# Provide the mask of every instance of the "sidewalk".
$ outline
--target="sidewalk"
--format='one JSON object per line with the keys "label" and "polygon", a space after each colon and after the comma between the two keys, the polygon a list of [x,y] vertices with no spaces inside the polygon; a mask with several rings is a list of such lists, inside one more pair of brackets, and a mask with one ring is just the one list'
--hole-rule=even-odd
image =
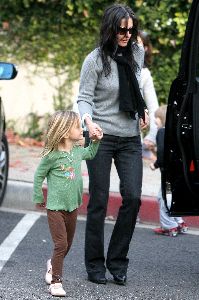
{"label": "sidewalk", "polygon": [[[12,208],[34,210],[34,205],[32,202],[32,193],[34,173],[40,160],[39,154],[40,154],[42,148],[37,146],[22,146],[15,144],[9,144],[10,160],[8,183],[6,194],[2,206]],[[156,198],[156,196],[160,187],[160,174],[159,170],[151,171],[149,167],[149,163],[147,160],[143,160],[143,176],[142,199],[142,203],[139,215],[140,219],[140,223],[159,224],[159,217],[158,204]],[[109,203],[107,213],[107,218],[113,220],[115,219],[121,202],[121,198],[119,192],[119,181],[114,164],[113,163],[111,172],[110,191]],[[83,204],[79,209],[79,214],[86,215],[86,209],[88,201],[88,176],[86,164],[83,160],[82,167],[82,172],[84,188],[83,200]],[[189,226],[199,228],[199,217],[186,217],[185,219]],[[46,196],[47,189],[44,185],[44,193]]]}

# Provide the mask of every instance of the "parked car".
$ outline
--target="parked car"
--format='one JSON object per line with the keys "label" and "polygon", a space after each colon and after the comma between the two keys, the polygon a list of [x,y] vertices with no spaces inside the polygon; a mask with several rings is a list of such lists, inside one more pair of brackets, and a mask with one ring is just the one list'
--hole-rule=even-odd
{"label": "parked car", "polygon": [[[7,139],[5,133],[6,128],[5,115],[2,100],[0,96],[0,204],[1,206],[4,197],[7,185],[8,174],[9,160],[9,151]],[[8,80],[13,79],[15,78],[17,74],[17,70],[14,64],[2,62],[0,62],[0,80]]]}
{"label": "parked car", "polygon": [[[163,194],[170,216],[187,215],[199,215],[199,36],[198,32],[199,26],[199,0],[193,0],[190,11],[183,43],[182,48],[179,70],[177,78],[173,82],[171,86],[168,101],[168,105],[165,130],[165,145],[164,162],[165,160],[163,183],[162,181]],[[169,204],[171,194],[171,207]]]}

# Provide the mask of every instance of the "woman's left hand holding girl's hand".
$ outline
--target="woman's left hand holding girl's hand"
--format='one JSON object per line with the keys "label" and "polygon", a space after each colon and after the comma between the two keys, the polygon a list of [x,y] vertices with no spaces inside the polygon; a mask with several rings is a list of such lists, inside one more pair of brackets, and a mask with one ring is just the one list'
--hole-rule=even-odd
{"label": "woman's left hand holding girl's hand", "polygon": [[103,134],[102,130],[100,130],[96,129],[94,134],[93,135],[93,140],[92,138],[93,141],[97,140],[101,140],[103,136]]}
{"label": "woman's left hand holding girl's hand", "polygon": [[96,136],[98,140],[101,140],[103,138],[103,134],[102,130],[100,131],[97,130],[97,132]]}
{"label": "woman's left hand holding girl's hand", "polygon": [[149,116],[147,112],[145,110],[145,121],[142,119],[140,119],[140,125],[141,129],[146,129],[149,125]]}

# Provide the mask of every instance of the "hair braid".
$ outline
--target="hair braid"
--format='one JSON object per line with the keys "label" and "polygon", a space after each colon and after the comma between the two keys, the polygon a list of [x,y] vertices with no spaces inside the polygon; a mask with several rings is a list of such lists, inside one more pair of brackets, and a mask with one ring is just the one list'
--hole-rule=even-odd
{"label": "hair braid", "polygon": [[71,128],[79,118],[79,115],[73,111],[56,111],[51,117],[49,121],[47,130],[44,148],[41,154],[43,157],[50,153],[52,151],[56,149],[57,149],[59,143],[64,136],[69,132]]}

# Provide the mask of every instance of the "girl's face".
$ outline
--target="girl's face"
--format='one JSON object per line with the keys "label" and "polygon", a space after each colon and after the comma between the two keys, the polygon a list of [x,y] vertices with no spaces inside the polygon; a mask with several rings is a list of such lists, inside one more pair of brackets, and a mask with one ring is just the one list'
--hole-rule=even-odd
{"label": "girl's face", "polygon": [[133,22],[132,18],[129,18],[127,21],[124,17],[121,21],[120,25],[118,29],[118,32],[116,36],[117,40],[119,46],[124,47],[126,47],[128,43],[130,38],[131,38],[133,26]]}
{"label": "girl's face", "polygon": [[82,128],[80,119],[79,118],[72,127],[69,132],[69,134],[68,138],[73,141],[75,142],[83,139],[83,130]]}

